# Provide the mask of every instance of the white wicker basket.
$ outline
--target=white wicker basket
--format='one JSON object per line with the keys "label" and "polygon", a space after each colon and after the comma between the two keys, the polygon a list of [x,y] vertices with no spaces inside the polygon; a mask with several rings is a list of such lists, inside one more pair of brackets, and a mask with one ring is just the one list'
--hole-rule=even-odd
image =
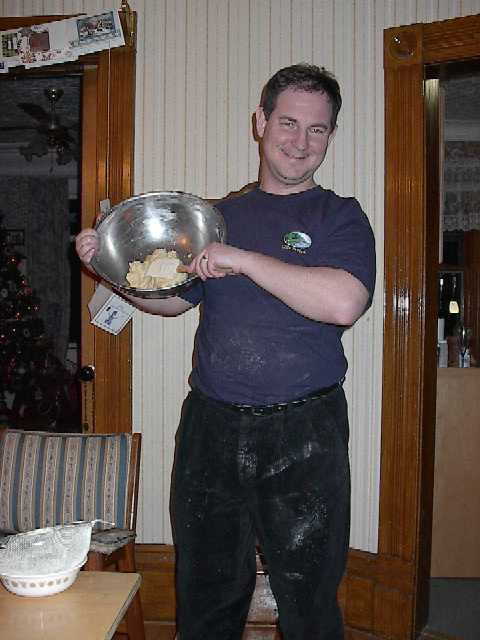
{"label": "white wicker basket", "polygon": [[1,574],[0,579],[2,583],[8,591],[20,596],[39,597],[50,596],[65,590],[75,582],[81,567],[87,560],[86,556],[82,563],[66,571],[38,576],[20,576]]}
{"label": "white wicker basket", "polygon": [[86,561],[91,539],[92,522],[82,522],[39,529],[10,536],[0,549],[0,580],[9,591],[18,595],[38,597],[50,595],[61,592],[73,584],[81,567]]}

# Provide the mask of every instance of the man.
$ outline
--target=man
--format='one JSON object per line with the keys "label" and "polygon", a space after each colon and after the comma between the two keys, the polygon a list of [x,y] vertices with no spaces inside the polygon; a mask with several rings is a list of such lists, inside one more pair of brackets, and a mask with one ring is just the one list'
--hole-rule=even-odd
{"label": "man", "polygon": [[[354,198],[343,198],[316,185],[314,177],[334,137],[341,100],[338,82],[325,69],[303,64],[282,69],[268,81],[256,112],[256,131],[261,144],[260,186],[245,194],[217,204],[225,219],[229,244],[212,243],[195,258],[187,269],[200,277],[200,283],[179,297],[162,300],[130,299],[144,311],[175,316],[198,304],[204,305],[196,340],[196,358],[178,432],[172,487],[172,511],[177,558],[178,629],[181,640],[240,640],[255,583],[255,544],[257,540],[266,559],[284,640],[338,640],[343,638],[343,625],[336,594],[345,566],[349,537],[350,494],[347,409],[342,384],[347,367],[341,343],[342,332],[359,318],[372,300],[375,276],[374,239],[367,219]],[[77,240],[78,255],[87,265],[98,246],[94,231],[86,229]]]}

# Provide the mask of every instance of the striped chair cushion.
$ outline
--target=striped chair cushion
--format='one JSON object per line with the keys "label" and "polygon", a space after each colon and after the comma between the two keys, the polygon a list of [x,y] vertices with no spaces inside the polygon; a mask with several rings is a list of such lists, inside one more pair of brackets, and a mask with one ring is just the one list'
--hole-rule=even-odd
{"label": "striped chair cushion", "polygon": [[0,438],[0,530],[8,532],[19,532],[77,521],[88,521],[100,519],[121,528],[129,528],[127,505],[128,476],[131,448],[131,434],[62,434],[7,430]]}

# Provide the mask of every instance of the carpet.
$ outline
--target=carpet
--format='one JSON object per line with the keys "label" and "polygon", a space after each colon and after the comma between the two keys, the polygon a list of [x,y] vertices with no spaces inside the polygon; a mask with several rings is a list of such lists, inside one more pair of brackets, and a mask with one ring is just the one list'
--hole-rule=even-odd
{"label": "carpet", "polygon": [[480,640],[480,578],[431,578],[430,583],[430,599],[429,616],[427,628],[432,631],[436,631],[459,640]]}

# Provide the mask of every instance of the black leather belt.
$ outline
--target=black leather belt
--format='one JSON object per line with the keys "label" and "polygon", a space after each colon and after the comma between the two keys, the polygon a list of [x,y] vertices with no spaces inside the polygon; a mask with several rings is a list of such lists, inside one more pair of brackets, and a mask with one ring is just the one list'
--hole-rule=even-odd
{"label": "black leather belt", "polygon": [[220,405],[239,413],[256,416],[262,416],[285,411],[291,408],[296,407],[326,396],[335,389],[341,386],[341,381],[334,384],[317,390],[306,396],[287,402],[260,406],[241,404],[223,402],[223,401],[214,400],[214,402]]}

